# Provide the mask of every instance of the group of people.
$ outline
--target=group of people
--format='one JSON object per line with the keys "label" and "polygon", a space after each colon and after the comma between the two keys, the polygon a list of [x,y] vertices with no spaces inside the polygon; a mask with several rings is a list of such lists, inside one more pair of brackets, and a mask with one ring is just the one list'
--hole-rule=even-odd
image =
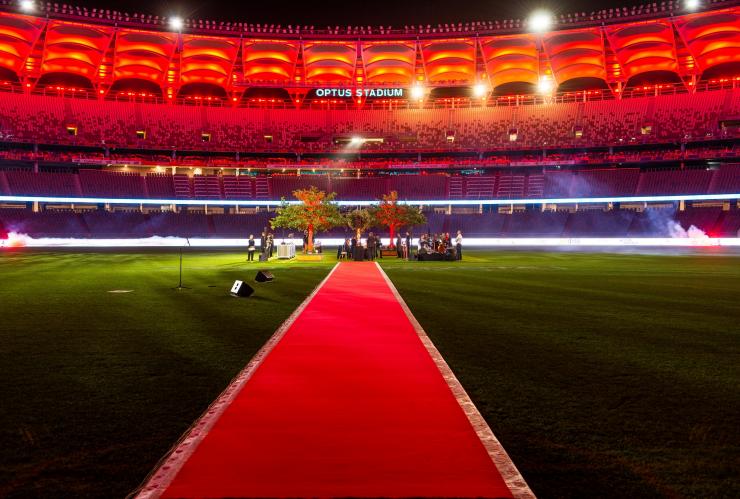
{"label": "group of people", "polygon": [[[417,243],[416,255],[414,255],[412,244],[412,235],[408,231],[404,236],[397,234],[395,241],[395,248],[397,257],[405,260],[422,259],[428,255],[440,255],[449,260],[461,260],[463,239],[462,232],[458,230],[453,240],[449,233],[439,234],[422,234]],[[382,256],[382,245],[381,238],[370,231],[364,246],[356,237],[346,240],[337,248],[337,259],[364,259],[373,260]]]}
{"label": "group of people", "polygon": [[248,251],[247,261],[254,261],[254,254],[259,249],[261,255],[264,255],[264,261],[273,256],[274,248],[274,235],[267,231],[263,231],[261,235],[260,244],[258,249],[253,234],[250,234],[247,244],[247,253]]}
{"label": "group of people", "polygon": [[[398,232],[395,241],[395,250],[398,258],[406,260],[416,259],[421,260],[431,255],[447,260],[461,260],[463,239],[462,232],[458,230],[454,240],[449,233],[433,234],[429,233],[423,234],[419,237],[415,255],[412,246],[412,234],[407,231],[404,236]],[[355,237],[346,240],[337,248],[337,260],[374,260],[382,257],[383,244],[380,236],[370,232],[364,244]],[[259,247],[257,244],[253,234],[250,234],[247,244],[247,261],[254,261],[254,255],[258,250],[261,256],[260,260],[266,260],[273,256],[274,248],[274,235],[268,231],[264,231],[261,235]],[[320,242],[316,242],[317,252],[321,253]]]}
{"label": "group of people", "polygon": [[355,237],[346,240],[338,247],[337,254],[337,259],[352,259],[356,260],[361,259],[374,260],[377,258],[382,258],[382,251],[383,247],[381,238],[370,231],[364,245]]}
{"label": "group of people", "polygon": [[459,229],[453,241],[449,233],[433,234],[428,233],[421,236],[418,242],[418,255],[424,256],[429,255],[440,255],[444,257],[448,260],[462,260],[462,248],[463,238],[462,233]]}

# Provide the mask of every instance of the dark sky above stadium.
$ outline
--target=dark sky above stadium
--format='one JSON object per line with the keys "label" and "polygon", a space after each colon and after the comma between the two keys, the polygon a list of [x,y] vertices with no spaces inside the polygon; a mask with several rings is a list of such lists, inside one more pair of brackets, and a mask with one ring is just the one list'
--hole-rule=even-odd
{"label": "dark sky above stadium", "polygon": [[312,25],[318,26],[335,25],[391,25],[398,27],[407,24],[436,23],[518,18],[526,18],[534,9],[543,8],[555,13],[599,10],[597,9],[638,4],[638,1],[598,0],[569,0],[565,2],[544,2],[540,0],[493,0],[481,1],[459,0],[306,0],[299,2],[287,0],[256,0],[222,2],[198,0],[70,0],[69,4],[169,16],[175,13],[184,17],[218,20],[245,21],[256,23],[270,23]]}

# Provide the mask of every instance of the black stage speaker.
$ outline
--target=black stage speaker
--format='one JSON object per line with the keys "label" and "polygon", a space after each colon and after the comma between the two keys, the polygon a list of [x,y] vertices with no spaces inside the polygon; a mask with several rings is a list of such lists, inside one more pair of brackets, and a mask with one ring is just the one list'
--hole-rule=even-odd
{"label": "black stage speaker", "polygon": [[254,293],[254,289],[250,286],[242,281],[236,280],[233,285],[230,292],[232,296],[239,297],[249,297]]}
{"label": "black stage speaker", "polygon": [[261,270],[257,272],[255,279],[256,282],[268,282],[273,281],[274,277],[272,273],[269,271],[265,270]]}

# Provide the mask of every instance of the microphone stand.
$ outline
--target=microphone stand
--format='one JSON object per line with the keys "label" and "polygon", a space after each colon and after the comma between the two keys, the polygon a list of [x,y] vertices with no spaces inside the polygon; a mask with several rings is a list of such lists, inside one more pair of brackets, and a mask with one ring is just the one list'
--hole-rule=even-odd
{"label": "microphone stand", "polygon": [[[183,286],[182,276],[183,262],[183,246],[179,246],[179,285],[174,289],[178,290],[189,289],[191,288]],[[186,236],[186,241],[189,248],[190,246],[189,237],[188,239]]]}

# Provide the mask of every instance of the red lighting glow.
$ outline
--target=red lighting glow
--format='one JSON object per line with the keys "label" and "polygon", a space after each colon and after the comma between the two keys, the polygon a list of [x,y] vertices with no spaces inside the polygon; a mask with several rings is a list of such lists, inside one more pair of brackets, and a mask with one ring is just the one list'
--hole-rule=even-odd
{"label": "red lighting glow", "polygon": [[0,237],[0,247],[5,248],[19,248],[27,246],[28,236],[24,234],[19,234],[15,232],[9,232],[6,237]]}

